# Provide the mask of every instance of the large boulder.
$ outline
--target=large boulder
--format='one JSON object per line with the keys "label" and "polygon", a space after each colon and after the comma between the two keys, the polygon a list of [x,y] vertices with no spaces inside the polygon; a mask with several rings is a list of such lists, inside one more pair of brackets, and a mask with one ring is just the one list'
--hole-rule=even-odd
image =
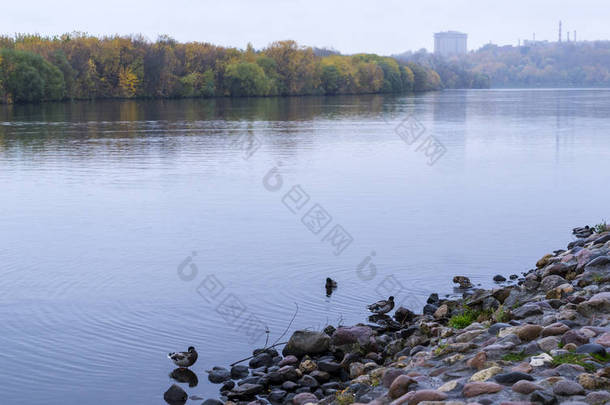
{"label": "large boulder", "polygon": [[339,327],[332,335],[331,343],[336,346],[355,344],[359,344],[361,346],[366,346],[372,343],[372,338],[375,332],[368,326],[352,326],[350,327]]}
{"label": "large boulder", "polygon": [[284,356],[294,355],[300,357],[308,354],[312,355],[324,353],[328,351],[330,342],[330,338],[326,333],[302,330],[295,331],[284,348],[282,352]]}
{"label": "large boulder", "polygon": [[187,393],[179,386],[174,383],[164,394],[164,400],[169,404],[175,405],[176,404],[183,404],[187,401],[188,397]]}
{"label": "large boulder", "polygon": [[585,316],[592,316],[595,312],[606,313],[610,313],[610,292],[602,292],[594,295],[587,301],[578,304],[578,312]]}

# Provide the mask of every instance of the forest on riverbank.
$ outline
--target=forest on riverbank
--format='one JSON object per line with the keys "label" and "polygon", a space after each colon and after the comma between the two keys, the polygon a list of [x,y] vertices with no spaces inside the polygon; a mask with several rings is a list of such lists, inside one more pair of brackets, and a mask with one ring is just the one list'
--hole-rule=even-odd
{"label": "forest on riverbank", "polygon": [[177,98],[233,96],[321,95],[412,92],[435,90],[442,87],[441,77],[434,70],[415,63],[399,64],[395,59],[371,54],[342,55],[331,52],[324,53],[312,48],[300,46],[295,41],[278,41],[261,50],[256,50],[250,45],[244,50],[223,47],[201,42],[180,43],[164,35],[153,43],[140,36],[124,36],[98,37],[77,33],[53,37],[45,37],[37,35],[0,36],[0,103],[49,101],[73,99],[130,98]]}

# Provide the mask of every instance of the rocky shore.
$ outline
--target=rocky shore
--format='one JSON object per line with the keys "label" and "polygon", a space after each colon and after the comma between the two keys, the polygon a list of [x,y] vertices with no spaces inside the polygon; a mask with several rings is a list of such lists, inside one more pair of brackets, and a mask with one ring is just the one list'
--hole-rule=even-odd
{"label": "rocky shore", "polygon": [[496,289],[476,289],[465,276],[456,276],[454,280],[459,286],[461,294],[444,298],[432,293],[420,315],[401,307],[392,316],[371,317],[368,322],[352,326],[327,327],[324,331],[296,331],[280,353],[273,348],[255,350],[248,365],[236,365],[231,368],[215,367],[208,375],[210,381],[220,384],[220,399],[205,400],[204,405],[226,405],[305,404],[342,405],[365,403],[377,405],[448,404],[478,403],[483,404],[602,404],[610,402],[610,273],[610,228],[601,226],[595,229],[587,227],[573,229],[576,239],[565,248],[545,255],[536,263],[536,268],[518,275],[495,275]]}

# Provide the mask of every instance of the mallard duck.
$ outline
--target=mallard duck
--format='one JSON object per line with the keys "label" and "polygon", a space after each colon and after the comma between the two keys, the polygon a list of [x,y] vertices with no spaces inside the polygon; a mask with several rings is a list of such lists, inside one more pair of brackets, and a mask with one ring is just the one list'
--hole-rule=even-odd
{"label": "mallard duck", "polygon": [[372,312],[376,314],[385,314],[391,311],[394,307],[394,297],[390,296],[388,300],[381,300],[368,306],[367,308]]}
{"label": "mallard duck", "polygon": [[168,354],[168,358],[170,358],[174,363],[176,365],[181,368],[191,367],[197,360],[198,354],[193,346],[192,346],[187,349],[187,352],[173,352]]}

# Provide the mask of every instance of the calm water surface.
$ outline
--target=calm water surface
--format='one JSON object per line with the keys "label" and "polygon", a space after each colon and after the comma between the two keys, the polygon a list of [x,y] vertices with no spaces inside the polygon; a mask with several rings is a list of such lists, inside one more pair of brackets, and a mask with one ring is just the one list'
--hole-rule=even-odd
{"label": "calm water surface", "polygon": [[[274,343],[288,325],[298,304],[299,311],[291,328],[319,328],[328,323],[364,321],[366,304],[391,292],[415,310],[431,292],[452,293],[451,276],[461,273],[486,286],[497,273],[507,275],[527,270],[543,253],[566,245],[571,227],[598,222],[608,214],[610,159],[610,90],[493,90],[489,91],[451,91],[399,97],[348,97],[74,103],[0,107],[0,358],[1,402],[8,404],[97,404],[102,403],[163,404],[162,393],[173,383],[167,352],[197,346],[201,358],[192,369],[200,379],[195,387],[181,384],[191,396],[217,397],[219,388],[207,382],[206,369],[238,360],[265,343],[265,327]],[[411,115],[426,129],[420,139],[409,147],[394,129]],[[445,146],[447,152],[432,166],[417,146],[431,134]],[[339,225],[354,239],[339,255],[326,234]],[[328,299],[322,283],[328,275],[339,281],[339,289]],[[246,159],[242,141],[260,142],[260,147]]]}

